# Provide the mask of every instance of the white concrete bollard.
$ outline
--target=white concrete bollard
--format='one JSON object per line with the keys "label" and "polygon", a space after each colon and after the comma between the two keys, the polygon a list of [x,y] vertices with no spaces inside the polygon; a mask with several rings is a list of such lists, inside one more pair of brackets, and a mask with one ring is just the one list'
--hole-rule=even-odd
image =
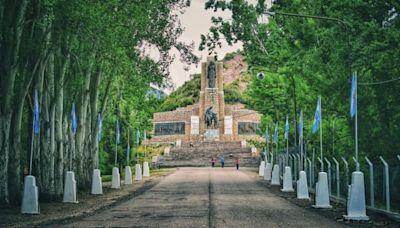
{"label": "white concrete bollard", "polygon": [[147,161],[145,161],[143,165],[143,177],[150,177],[150,172],[149,165]]}
{"label": "white concrete bollard", "polygon": [[124,184],[127,185],[131,185],[132,183],[132,174],[131,167],[129,166],[125,166],[125,174],[124,181],[125,179]]}
{"label": "white concrete bollard", "polygon": [[91,190],[91,194],[95,195],[99,195],[103,194],[102,185],[101,173],[99,169],[95,169],[93,170],[92,181]]}
{"label": "white concrete bollard", "polygon": [[70,171],[67,171],[65,179],[64,186],[63,202],[68,203],[78,203],[77,199],[76,183],[75,179],[74,172]]}
{"label": "white concrete bollard", "polygon": [[170,147],[166,147],[165,149],[164,147],[164,155],[170,155]]}
{"label": "white concrete bollard", "polygon": [[140,164],[136,164],[135,169],[135,180],[138,181],[142,180],[142,173],[141,166]]}
{"label": "white concrete bollard", "polygon": [[182,144],[182,140],[177,140],[176,143],[176,147],[180,148]]}
{"label": "white concrete bollard", "polygon": [[363,173],[359,171],[356,171],[352,173],[352,182],[350,186],[349,184],[349,193],[347,203],[347,215],[344,215],[344,218],[350,220],[358,220],[356,221],[365,220],[369,220],[369,218],[366,214],[365,194],[364,181],[364,177]]}
{"label": "white concrete bollard", "polygon": [[308,189],[307,179],[306,172],[304,171],[300,171],[299,174],[299,179],[297,182],[297,199],[310,199]]}
{"label": "white concrete bollard", "polygon": [[315,205],[312,206],[315,208],[332,208],[332,206],[330,204],[329,191],[328,186],[327,173],[325,172],[319,172],[318,177],[318,181],[316,184],[315,204]]}
{"label": "white concrete bollard", "polygon": [[246,140],[242,140],[241,143],[241,147],[243,148],[247,147],[247,143]]}
{"label": "white concrete bollard", "polygon": [[266,161],[261,161],[259,168],[259,176],[264,176],[265,162]]}
{"label": "white concrete bollard", "polygon": [[38,200],[38,188],[36,185],[36,181],[34,176],[30,175],[26,176],[25,175],[24,182],[23,198],[22,200],[21,213],[26,214],[39,214],[40,210]]}
{"label": "white concrete bollard", "polygon": [[283,189],[280,190],[283,192],[294,192],[292,176],[291,167],[286,165],[283,177]]}
{"label": "white concrete bollard", "polygon": [[271,168],[271,163],[266,163],[266,166],[264,172],[264,180],[269,181],[271,180],[271,173],[272,169]]}
{"label": "white concrete bollard", "polygon": [[272,175],[271,184],[272,185],[280,185],[279,169],[279,165],[277,164],[276,163],[273,167]]}
{"label": "white concrete bollard", "polygon": [[117,167],[113,167],[112,174],[112,181],[111,188],[115,189],[119,189],[120,187],[120,177],[119,168]]}

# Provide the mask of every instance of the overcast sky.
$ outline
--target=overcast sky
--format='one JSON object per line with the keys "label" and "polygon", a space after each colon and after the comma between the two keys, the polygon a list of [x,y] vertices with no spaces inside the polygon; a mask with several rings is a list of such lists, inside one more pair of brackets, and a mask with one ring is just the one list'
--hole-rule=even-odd
{"label": "overcast sky", "polygon": [[[206,0],[192,0],[190,7],[186,9],[185,13],[180,16],[181,23],[185,30],[180,39],[186,43],[191,43],[193,40],[195,44],[195,54],[201,58],[200,63],[203,62],[206,60],[208,53],[207,51],[199,51],[198,48],[201,40],[200,37],[201,34],[207,34],[208,31],[211,25],[211,16],[220,16],[224,18],[230,18],[231,13],[228,10],[224,12],[215,12],[212,10],[205,10],[204,3],[205,5]],[[174,84],[178,87],[188,80],[190,75],[196,73],[200,73],[200,64],[196,67],[197,66],[192,65],[189,69],[189,71],[185,71],[184,68],[185,65],[180,62],[177,52],[173,53],[177,55],[175,60],[170,67],[170,71],[172,80]],[[239,43],[234,46],[228,46],[225,42],[222,47],[216,50],[220,59],[223,58],[226,53],[232,52],[242,48],[242,47]]]}

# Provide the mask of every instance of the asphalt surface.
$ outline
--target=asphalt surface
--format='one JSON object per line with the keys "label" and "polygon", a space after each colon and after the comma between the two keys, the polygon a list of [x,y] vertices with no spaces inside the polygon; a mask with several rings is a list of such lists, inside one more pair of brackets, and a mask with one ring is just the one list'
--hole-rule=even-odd
{"label": "asphalt surface", "polygon": [[265,187],[257,183],[256,173],[244,169],[237,171],[232,167],[226,168],[181,168],[144,193],[112,208],[64,225],[64,227],[343,227],[344,225],[338,223],[333,219],[326,218],[311,211],[292,204],[288,201],[272,193]]}

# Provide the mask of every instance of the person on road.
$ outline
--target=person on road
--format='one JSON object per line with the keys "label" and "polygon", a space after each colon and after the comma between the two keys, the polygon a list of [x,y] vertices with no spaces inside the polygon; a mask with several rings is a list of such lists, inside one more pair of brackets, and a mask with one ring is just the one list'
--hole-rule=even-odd
{"label": "person on road", "polygon": [[212,157],[211,162],[212,167],[216,166],[215,165],[215,161],[214,157]]}
{"label": "person on road", "polygon": [[224,161],[225,163],[224,158],[222,155],[220,158],[221,167],[224,168]]}
{"label": "person on road", "polygon": [[240,161],[238,157],[235,161],[236,169],[239,170]]}

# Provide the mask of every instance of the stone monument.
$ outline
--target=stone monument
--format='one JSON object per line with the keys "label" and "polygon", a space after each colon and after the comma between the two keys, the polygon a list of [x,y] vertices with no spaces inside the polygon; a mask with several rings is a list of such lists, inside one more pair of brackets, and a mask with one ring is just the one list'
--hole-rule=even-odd
{"label": "stone monument", "polygon": [[151,143],[176,144],[179,148],[178,141],[182,142],[183,145],[188,142],[199,142],[204,141],[208,142],[225,141],[239,141],[250,139],[261,139],[257,134],[260,120],[260,114],[254,111],[246,109],[243,104],[233,104],[225,105],[224,96],[223,84],[224,86],[223,62],[217,61],[214,56],[209,56],[206,62],[202,62],[200,79],[201,83],[200,87],[198,103],[183,107],[178,108],[173,111],[155,113],[153,119],[154,128],[153,137],[148,141]]}

